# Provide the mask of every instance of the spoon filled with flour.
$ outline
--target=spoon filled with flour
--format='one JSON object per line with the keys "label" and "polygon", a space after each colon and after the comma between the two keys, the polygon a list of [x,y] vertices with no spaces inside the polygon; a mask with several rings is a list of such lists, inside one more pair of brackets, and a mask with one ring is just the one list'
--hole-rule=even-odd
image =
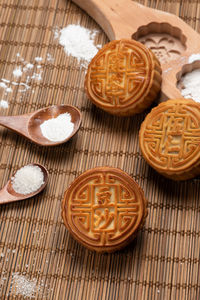
{"label": "spoon filled with flour", "polygon": [[74,124],[71,120],[71,114],[66,112],[67,113],[63,113],[54,118],[49,119],[43,122],[40,126],[43,136],[50,141],[57,142],[61,142],[67,139],[72,133],[74,129]]}
{"label": "spoon filled with flour", "polygon": [[47,146],[53,146],[61,144],[68,141],[71,137],[75,135],[79,128],[81,123],[81,113],[76,107],[68,105],[55,105],[53,106],[47,107],[28,114],[21,115],[15,116],[0,116],[0,125],[4,126],[22,135],[38,145]]}
{"label": "spoon filled with flour", "polygon": [[45,167],[39,164],[30,164],[25,166],[24,166],[18,170],[17,171],[14,175],[7,183],[4,188],[0,190],[0,204],[3,204],[26,199],[34,196],[42,191],[45,187],[47,183],[48,177],[48,172]]}

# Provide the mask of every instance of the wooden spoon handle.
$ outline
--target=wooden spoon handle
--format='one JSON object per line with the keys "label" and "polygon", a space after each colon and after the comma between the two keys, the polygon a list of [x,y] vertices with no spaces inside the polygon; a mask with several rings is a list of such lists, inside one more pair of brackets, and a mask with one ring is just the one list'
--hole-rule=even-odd
{"label": "wooden spoon handle", "polygon": [[27,115],[13,116],[0,116],[0,125],[1,125],[18,133],[24,136],[29,137],[28,128],[28,121],[30,117],[28,114]]}
{"label": "wooden spoon handle", "polygon": [[15,196],[10,194],[9,194],[5,186],[1,191],[0,189],[0,205],[3,204],[10,203],[15,201],[19,199]]}

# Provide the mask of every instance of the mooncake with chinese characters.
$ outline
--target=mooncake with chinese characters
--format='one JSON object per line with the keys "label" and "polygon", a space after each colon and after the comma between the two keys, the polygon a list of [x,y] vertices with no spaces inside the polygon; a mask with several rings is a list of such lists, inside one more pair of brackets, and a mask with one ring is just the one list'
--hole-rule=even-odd
{"label": "mooncake with chinese characters", "polygon": [[124,247],[135,238],[137,232],[143,224],[147,215],[147,204],[142,190],[134,180],[126,173],[119,169],[110,167],[98,167],[87,171],[75,179],[75,180],[66,191],[62,203],[62,216],[66,227],[75,239],[90,250],[94,250],[98,252],[113,252]]}
{"label": "mooncake with chinese characters", "polygon": [[134,40],[123,39],[121,40],[115,40],[107,44],[98,52],[89,65],[85,81],[85,89],[89,99],[98,107],[112,114],[122,116],[127,116],[142,112],[156,99],[161,87],[161,70],[160,63],[151,50],[141,43]]}
{"label": "mooncake with chinese characters", "polygon": [[139,135],[139,140],[142,153],[146,161],[157,171],[163,175],[174,180],[186,180],[194,177],[200,174],[200,104],[190,99],[173,99],[162,103],[153,109],[146,117],[143,123],[142,123]]}

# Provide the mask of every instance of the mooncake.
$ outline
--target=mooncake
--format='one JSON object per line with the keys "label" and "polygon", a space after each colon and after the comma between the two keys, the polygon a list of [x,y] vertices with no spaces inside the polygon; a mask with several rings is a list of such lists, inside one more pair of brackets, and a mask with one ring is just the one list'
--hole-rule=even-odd
{"label": "mooncake", "polygon": [[123,39],[121,40],[115,40],[107,44],[98,52],[89,65],[85,80],[85,88],[88,98],[98,107],[109,113],[120,116],[129,116],[143,111],[156,99],[161,87],[161,70],[160,63],[151,50],[141,43],[134,40]]}
{"label": "mooncake", "polygon": [[148,164],[161,174],[174,180],[184,180],[192,178],[199,174],[200,174],[200,104],[192,100],[182,98],[184,99],[175,99],[169,100],[160,104],[156,107],[147,115],[140,128],[139,137],[140,147],[143,155]]}
{"label": "mooncake", "polygon": [[143,224],[147,215],[147,204],[142,190],[134,180],[126,173],[119,169],[110,167],[99,167],[88,170],[78,177],[75,180],[66,191],[62,203],[62,215],[65,225],[74,238],[83,245],[89,249],[99,252],[113,252],[122,248],[134,239],[138,230]]}

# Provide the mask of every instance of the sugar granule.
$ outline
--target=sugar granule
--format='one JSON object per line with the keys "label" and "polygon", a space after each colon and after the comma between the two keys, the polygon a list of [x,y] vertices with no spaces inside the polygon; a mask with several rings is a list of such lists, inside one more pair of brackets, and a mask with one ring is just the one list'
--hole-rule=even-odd
{"label": "sugar granule", "polygon": [[60,29],[59,43],[63,46],[65,51],[67,54],[77,58],[78,61],[83,60],[89,63],[91,59],[95,56],[98,51],[97,47],[94,44],[94,37],[96,33],[91,31],[90,30],[80,26],[81,25],[69,25],[61,30]]}
{"label": "sugar granule", "polygon": [[36,191],[44,184],[44,176],[42,171],[40,167],[38,166],[32,165],[28,165],[23,167],[16,172],[15,176],[11,178],[12,187],[17,193],[26,195]]}
{"label": "sugar granule", "polygon": [[57,142],[62,141],[69,137],[73,131],[74,128],[74,124],[75,123],[71,122],[71,115],[68,113],[65,113],[58,115],[58,117],[50,119],[46,121],[45,121],[40,125],[41,131],[44,137],[51,141]]}
{"label": "sugar granule", "polygon": [[20,295],[24,297],[31,297],[29,298],[35,297],[37,290],[38,290],[37,285],[37,281],[35,278],[31,280],[22,275],[21,275],[18,273],[14,273],[12,277],[12,288],[15,294],[16,295]]}

